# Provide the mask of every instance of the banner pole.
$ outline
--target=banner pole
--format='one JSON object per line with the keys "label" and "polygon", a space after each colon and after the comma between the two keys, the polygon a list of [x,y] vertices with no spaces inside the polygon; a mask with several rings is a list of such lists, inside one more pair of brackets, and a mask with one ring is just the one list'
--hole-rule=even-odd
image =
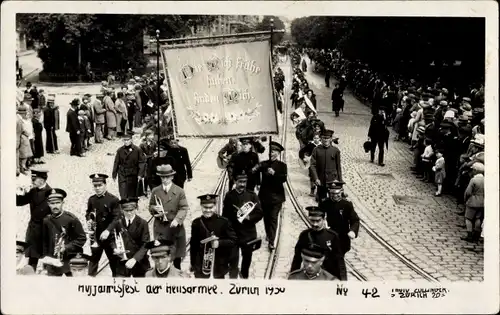
{"label": "banner pole", "polygon": [[[273,63],[274,59],[273,50],[273,40],[274,24],[274,20],[272,17],[270,20],[270,31],[271,37],[270,41],[271,57],[271,72],[272,70],[271,76],[273,80],[271,82],[273,90],[272,94],[275,99],[276,97],[275,93],[274,80],[274,75],[273,70],[274,72]],[[269,160],[271,160],[271,147],[272,137],[270,134],[269,139]],[[273,98],[273,106],[275,101]],[[276,111],[276,107],[274,110]]]}
{"label": "banner pole", "polygon": [[160,144],[159,146],[161,132],[160,131],[160,121],[161,117],[160,102],[160,79],[159,60],[160,48],[159,50],[160,45],[159,38],[160,32],[157,28],[156,33],[156,53],[157,65],[156,69],[157,85],[156,87],[157,91],[157,102],[158,110],[157,108],[158,116],[157,122],[158,136],[158,141],[157,145],[158,149],[158,157],[160,157]]}

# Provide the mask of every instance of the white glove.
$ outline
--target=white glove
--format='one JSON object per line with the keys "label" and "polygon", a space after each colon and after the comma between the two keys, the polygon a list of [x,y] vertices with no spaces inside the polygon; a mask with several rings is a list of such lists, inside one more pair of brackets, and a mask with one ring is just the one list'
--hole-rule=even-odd
{"label": "white glove", "polygon": [[356,237],[355,232],[351,231],[349,231],[347,235],[348,235],[350,239],[354,239]]}

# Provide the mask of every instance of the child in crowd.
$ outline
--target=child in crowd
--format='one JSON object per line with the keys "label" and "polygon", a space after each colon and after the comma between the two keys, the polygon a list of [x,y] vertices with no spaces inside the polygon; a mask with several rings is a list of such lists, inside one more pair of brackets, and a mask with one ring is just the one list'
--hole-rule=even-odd
{"label": "child in crowd", "polygon": [[424,178],[423,176],[422,181],[432,182],[432,160],[434,156],[434,151],[432,145],[432,143],[430,139],[426,139],[425,142],[425,147],[424,152],[421,156],[422,160]]}
{"label": "child in crowd", "polygon": [[435,182],[437,185],[437,190],[435,194],[437,196],[441,196],[442,192],[442,188],[443,182],[446,176],[445,169],[445,161],[443,155],[443,154],[440,150],[436,150],[435,153],[437,159],[432,169],[435,173]]}

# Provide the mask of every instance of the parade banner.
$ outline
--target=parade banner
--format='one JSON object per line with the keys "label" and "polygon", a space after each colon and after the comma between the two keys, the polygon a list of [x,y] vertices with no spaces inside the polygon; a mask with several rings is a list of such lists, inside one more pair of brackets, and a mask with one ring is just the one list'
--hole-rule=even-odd
{"label": "parade banner", "polygon": [[197,45],[184,45],[168,46],[161,50],[165,68],[170,85],[173,107],[173,118],[177,137],[225,137],[257,134],[278,134],[278,129],[270,62],[271,53],[269,40],[255,39],[235,42],[230,43],[209,43]]}

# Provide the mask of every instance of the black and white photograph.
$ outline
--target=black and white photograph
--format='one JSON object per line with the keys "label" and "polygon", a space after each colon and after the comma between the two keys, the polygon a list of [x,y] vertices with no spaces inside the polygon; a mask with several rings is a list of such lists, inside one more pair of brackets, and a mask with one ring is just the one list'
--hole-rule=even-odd
{"label": "black and white photograph", "polygon": [[499,307],[498,121],[498,4],[491,2],[369,2],[314,1],[122,2],[11,1],[2,9],[2,289],[2,312],[17,314],[155,313],[168,311],[165,301],[178,300],[169,312],[182,313],[350,313],[354,312],[387,313],[496,313]]}

